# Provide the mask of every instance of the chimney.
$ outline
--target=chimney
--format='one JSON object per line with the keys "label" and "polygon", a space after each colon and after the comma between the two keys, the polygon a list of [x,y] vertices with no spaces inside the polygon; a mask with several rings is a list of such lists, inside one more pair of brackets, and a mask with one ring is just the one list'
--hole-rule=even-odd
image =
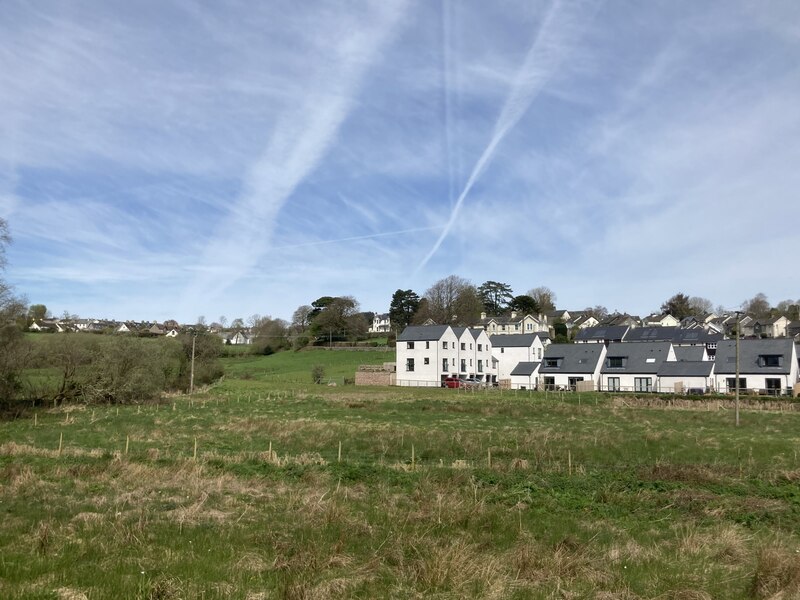
{"label": "chimney", "polygon": [[487,313],[484,311],[482,311],[481,314],[481,319],[486,319],[487,317]]}
{"label": "chimney", "polygon": [[511,319],[515,319],[517,315],[517,312],[514,310],[512,310],[511,313]]}

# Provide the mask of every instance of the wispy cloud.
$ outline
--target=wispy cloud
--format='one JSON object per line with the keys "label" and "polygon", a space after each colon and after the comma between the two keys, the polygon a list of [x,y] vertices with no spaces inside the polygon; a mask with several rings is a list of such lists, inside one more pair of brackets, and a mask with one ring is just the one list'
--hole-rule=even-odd
{"label": "wispy cloud", "polygon": [[[347,117],[363,76],[380,55],[383,45],[389,41],[403,14],[404,2],[380,3],[379,7],[355,21],[351,16],[338,23],[319,22],[309,29],[317,33],[334,30],[326,49],[325,71],[317,74],[319,78],[311,82],[298,106],[287,108],[277,119],[270,132],[268,145],[249,170],[245,178],[242,193],[231,205],[228,216],[221,225],[202,256],[202,263],[216,266],[218,270],[213,277],[201,277],[191,285],[187,293],[188,298],[220,292],[245,275],[259,262],[268,248],[277,214],[299,185],[325,155],[333,142],[342,123]],[[352,28],[351,35],[341,35]]]}
{"label": "wispy cloud", "polygon": [[554,288],[565,307],[599,303],[630,311],[648,311],[679,289],[732,305],[760,290],[776,300],[793,294],[779,259],[791,254],[791,228],[771,225],[771,215],[794,215],[800,158],[798,4],[786,0],[763,6],[744,1],[713,0],[692,5],[546,2],[466,3],[311,0],[302,4],[281,0],[258,6],[233,0],[145,2],[133,10],[123,3],[74,4],[6,0],[0,22],[0,216],[8,219],[15,239],[6,276],[27,296],[54,309],[128,318],[194,317],[221,313],[290,315],[294,307],[326,294],[352,293],[370,310],[384,310],[395,288],[424,290],[435,280],[454,271],[475,281],[504,280],[520,292],[542,283]]}
{"label": "wispy cloud", "polygon": [[580,28],[579,24],[583,23],[588,9],[579,2],[572,3],[556,0],[542,20],[537,33],[524,61],[513,83],[508,96],[494,126],[490,140],[475,165],[453,207],[446,225],[434,245],[417,266],[417,271],[423,268],[439,249],[458,218],[465,199],[493,157],[498,146],[509,132],[520,120],[533,102],[555,70],[559,68],[575,44]]}

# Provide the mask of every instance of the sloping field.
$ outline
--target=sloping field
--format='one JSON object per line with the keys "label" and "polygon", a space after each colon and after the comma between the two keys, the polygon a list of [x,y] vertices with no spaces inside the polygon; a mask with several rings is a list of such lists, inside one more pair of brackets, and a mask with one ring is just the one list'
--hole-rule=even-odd
{"label": "sloping field", "polygon": [[309,368],[332,356],[326,369],[333,377],[349,376],[358,362],[384,362],[385,357],[320,352],[228,359],[226,379],[203,393],[142,406],[70,407],[40,411],[29,419],[0,423],[0,598],[376,598],[800,598],[800,413],[784,411],[744,411],[738,429],[729,410],[698,404],[699,409],[645,408],[601,396],[515,395],[490,392],[463,395],[456,390],[311,386]]}

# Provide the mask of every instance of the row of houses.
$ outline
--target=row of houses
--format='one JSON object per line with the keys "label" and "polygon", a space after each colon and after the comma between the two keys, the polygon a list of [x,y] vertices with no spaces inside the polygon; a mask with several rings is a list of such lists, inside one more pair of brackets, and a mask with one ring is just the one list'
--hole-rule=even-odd
{"label": "row of houses", "polygon": [[[490,316],[483,312],[474,327],[485,330],[489,335],[506,334],[554,333],[553,329],[556,324],[563,324],[570,333],[570,338],[579,336],[582,331],[597,327],[617,327],[631,329],[660,327],[690,330],[703,330],[713,334],[735,336],[737,331],[737,320],[739,334],[745,337],[768,338],[794,337],[800,339],[800,321],[790,321],[786,316],[760,317],[745,314],[727,313],[720,315],[709,313],[698,316],[690,316],[680,320],[668,313],[655,313],[643,318],[627,314],[612,314],[600,321],[591,312],[583,311],[556,310],[546,314],[531,315],[512,311],[504,315]],[[392,328],[389,313],[375,314],[370,331],[372,333],[388,333]]]}
{"label": "row of houses", "polygon": [[[408,327],[397,337],[397,365],[396,384],[402,386],[440,386],[448,378],[474,379],[481,383],[519,389],[580,390],[687,393],[728,392],[735,389],[737,364],[736,340],[723,339],[721,334],[676,328],[587,328],[586,341],[574,344],[552,344],[547,333],[488,335],[484,329],[434,325]],[[755,393],[776,395],[790,393],[798,382],[798,345],[792,339],[741,339],[738,352],[739,388]]]}
{"label": "row of houses", "polygon": [[[154,336],[162,336],[170,338],[177,337],[181,332],[194,331],[193,326],[183,326],[174,321],[167,321],[163,323],[126,321],[122,322],[94,319],[77,319],[75,320],[45,320],[35,321],[27,328],[31,331],[38,332],[64,333],[71,332],[112,333]],[[225,344],[234,345],[249,345],[253,343],[253,339],[249,331],[241,329],[234,330],[211,330],[212,334],[221,338]]]}

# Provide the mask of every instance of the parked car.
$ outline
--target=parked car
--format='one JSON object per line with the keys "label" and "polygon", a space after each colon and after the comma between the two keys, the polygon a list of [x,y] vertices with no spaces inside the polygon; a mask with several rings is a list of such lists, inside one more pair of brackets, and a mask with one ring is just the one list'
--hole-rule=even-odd
{"label": "parked car", "polygon": [[461,387],[482,387],[484,383],[475,378],[460,378]]}
{"label": "parked car", "polygon": [[455,377],[446,377],[442,383],[442,387],[453,388],[458,388],[463,386],[461,380]]}

